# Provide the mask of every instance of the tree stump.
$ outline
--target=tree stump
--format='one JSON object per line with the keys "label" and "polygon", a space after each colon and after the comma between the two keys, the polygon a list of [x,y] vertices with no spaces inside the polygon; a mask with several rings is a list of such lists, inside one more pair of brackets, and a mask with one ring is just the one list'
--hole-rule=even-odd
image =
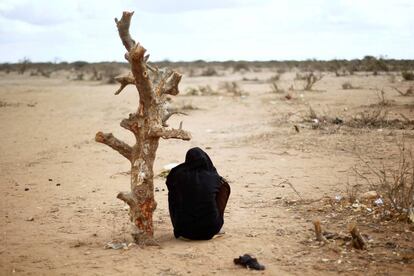
{"label": "tree stump", "polygon": [[131,73],[115,78],[121,85],[114,95],[118,95],[129,84],[135,85],[139,95],[139,102],[137,111],[121,121],[120,125],[133,133],[136,139],[135,145],[131,146],[115,137],[112,133],[97,132],[95,141],[108,145],[129,160],[131,164],[131,192],[121,192],[116,196],[130,206],[129,215],[134,227],[132,235],[135,242],[142,245],[154,243],[153,214],[157,204],[154,199],[153,166],[160,138],[168,139],[172,138],[186,140],[192,139],[190,133],[181,129],[168,128],[166,122],[171,115],[166,108],[167,95],[175,95],[179,93],[178,85],[182,76],[173,70],[156,68],[147,64],[149,55],[145,55],[146,49],[141,45],[133,40],[129,32],[130,23],[134,12],[123,12],[121,19],[115,19],[120,38],[127,51],[125,57],[131,65]]}

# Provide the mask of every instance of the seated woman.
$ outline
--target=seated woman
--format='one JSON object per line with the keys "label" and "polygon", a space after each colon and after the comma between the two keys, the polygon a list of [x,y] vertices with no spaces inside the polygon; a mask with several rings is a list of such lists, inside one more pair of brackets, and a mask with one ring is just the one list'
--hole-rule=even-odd
{"label": "seated woman", "polygon": [[191,148],[186,155],[185,162],[172,169],[167,178],[166,182],[169,192],[168,196],[170,217],[174,228],[174,236],[177,238],[182,237],[194,240],[206,240],[210,239],[219,232],[224,222],[223,218],[225,209],[230,193],[230,187],[226,181],[217,172],[212,162],[207,154],[199,148]]}

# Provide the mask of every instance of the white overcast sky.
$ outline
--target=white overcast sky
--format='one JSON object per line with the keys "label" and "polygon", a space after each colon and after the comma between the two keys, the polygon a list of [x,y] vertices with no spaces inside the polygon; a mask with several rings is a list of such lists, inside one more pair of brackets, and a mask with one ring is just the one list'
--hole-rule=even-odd
{"label": "white overcast sky", "polygon": [[394,58],[414,59],[414,0],[204,0],[110,0],[0,0],[0,62],[15,62],[26,56],[33,61],[123,61],[124,50],[118,36],[113,17],[120,17],[123,10],[135,10],[130,33],[147,48],[152,60],[232,60],[306,59],[361,58],[366,55],[383,56]]}

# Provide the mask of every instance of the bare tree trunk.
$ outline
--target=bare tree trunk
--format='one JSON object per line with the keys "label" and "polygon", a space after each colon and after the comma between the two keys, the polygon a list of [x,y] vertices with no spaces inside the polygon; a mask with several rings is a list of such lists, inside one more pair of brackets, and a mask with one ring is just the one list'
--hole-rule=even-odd
{"label": "bare tree trunk", "polygon": [[122,18],[115,20],[122,43],[128,51],[125,55],[131,66],[131,72],[124,76],[115,78],[122,86],[115,92],[117,96],[128,84],[135,84],[139,95],[139,104],[136,113],[130,114],[128,118],[121,121],[120,125],[133,133],[136,139],[136,144],[132,147],[108,133],[98,132],[95,137],[96,141],[107,145],[117,151],[131,162],[131,192],[120,192],[117,197],[127,203],[130,208],[129,217],[135,226],[132,234],[136,243],[143,244],[153,244],[153,213],[157,205],[154,199],[153,166],[160,138],[168,139],[172,138],[186,140],[191,140],[191,135],[180,128],[176,129],[167,128],[166,120],[172,115],[167,112],[165,103],[167,95],[175,95],[179,94],[178,85],[182,76],[178,73],[168,69],[159,69],[146,64],[149,56],[145,56],[146,49],[132,39],[129,32],[129,27],[133,12],[123,12]]}

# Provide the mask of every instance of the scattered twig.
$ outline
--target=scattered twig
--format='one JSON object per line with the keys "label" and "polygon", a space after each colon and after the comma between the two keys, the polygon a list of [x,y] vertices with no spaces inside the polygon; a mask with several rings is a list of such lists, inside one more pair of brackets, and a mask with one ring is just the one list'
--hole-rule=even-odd
{"label": "scattered twig", "polygon": [[278,187],[283,186],[281,185],[285,184],[289,185],[292,189],[298,196],[301,200],[303,200],[302,196],[300,194],[295,188],[291,182],[287,179],[284,180],[276,186]]}

